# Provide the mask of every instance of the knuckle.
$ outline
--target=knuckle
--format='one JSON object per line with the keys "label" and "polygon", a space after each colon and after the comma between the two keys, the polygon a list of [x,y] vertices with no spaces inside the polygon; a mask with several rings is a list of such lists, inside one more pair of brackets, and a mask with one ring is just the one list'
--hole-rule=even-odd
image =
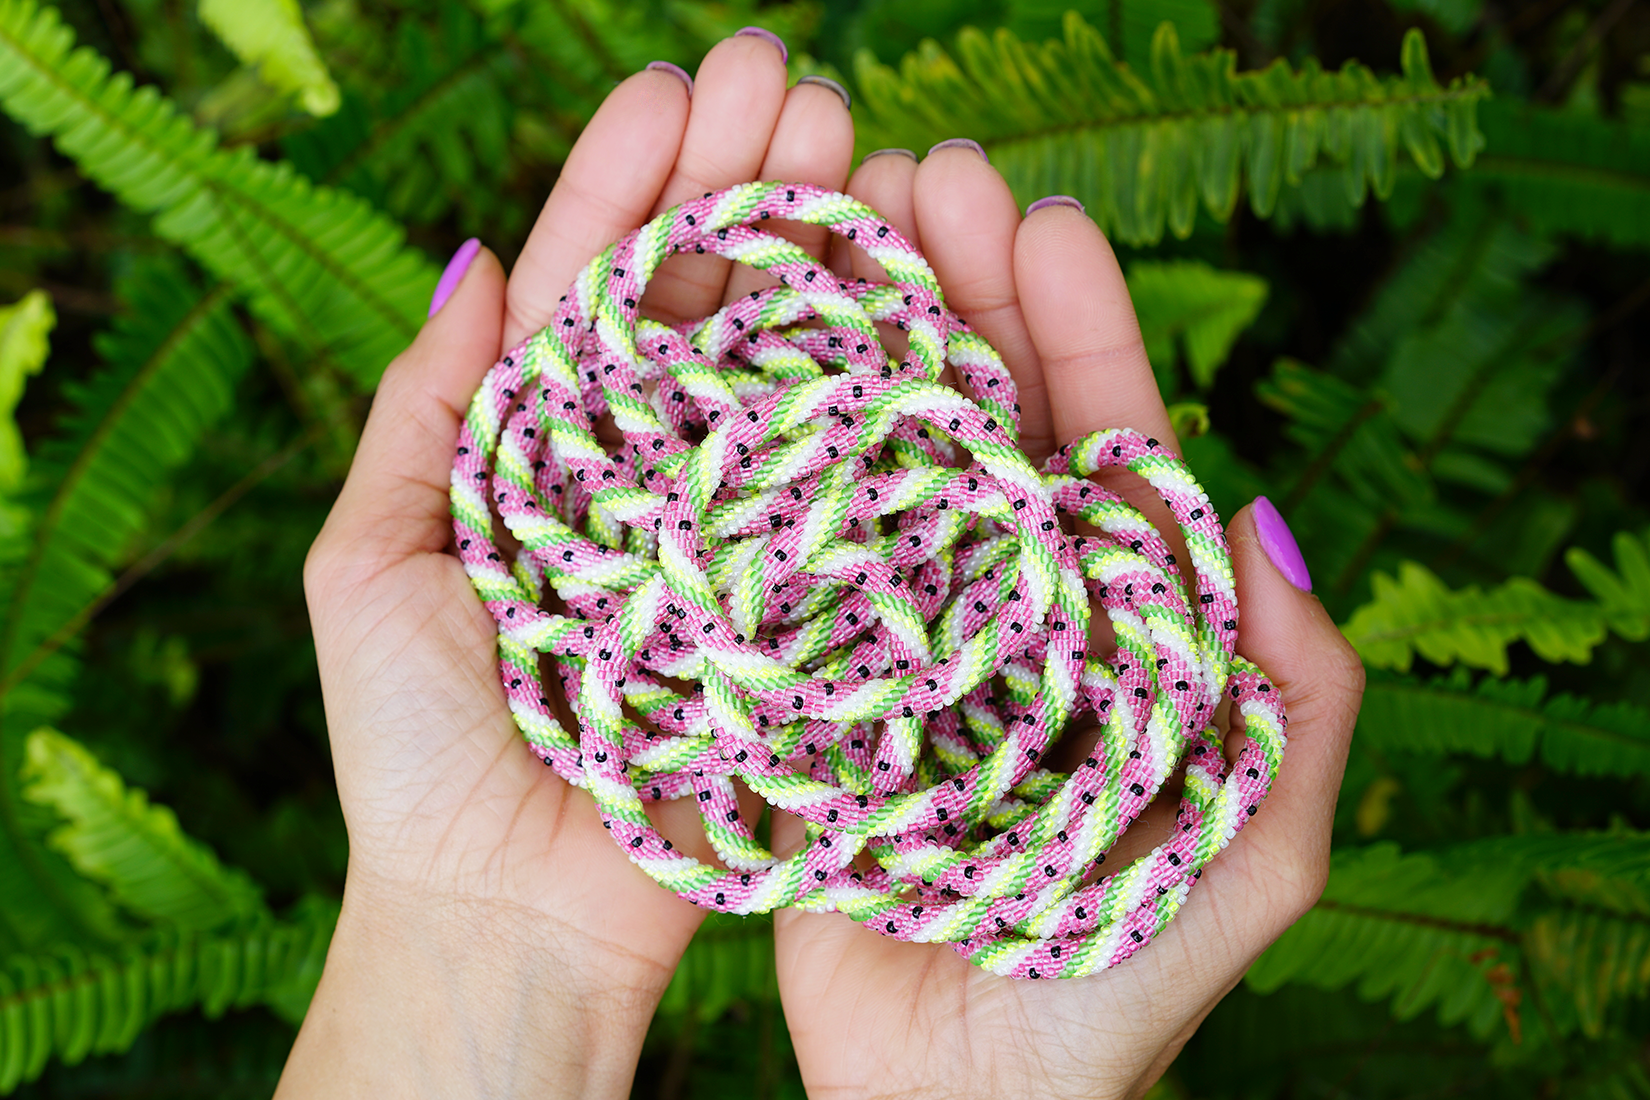
{"label": "knuckle", "polygon": [[1361,698],[1366,682],[1366,671],[1361,657],[1344,635],[1337,631],[1327,649],[1326,664],[1326,681],[1342,694],[1357,700]]}
{"label": "knuckle", "polygon": [[1310,674],[1300,676],[1286,687],[1280,685],[1292,719],[1349,729],[1355,725],[1366,683],[1366,670],[1357,652],[1337,631],[1333,640],[1327,640]]}

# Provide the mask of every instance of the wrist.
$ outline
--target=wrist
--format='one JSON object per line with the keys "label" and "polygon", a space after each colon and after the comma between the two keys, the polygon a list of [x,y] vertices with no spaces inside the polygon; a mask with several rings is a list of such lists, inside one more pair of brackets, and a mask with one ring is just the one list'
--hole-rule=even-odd
{"label": "wrist", "polygon": [[332,1095],[602,1097],[628,1097],[645,1029],[670,975],[656,964],[630,959],[615,967],[576,932],[535,909],[496,899],[446,896],[393,897],[360,887],[353,875],[320,984],[282,1078],[279,1095],[315,1097]]}

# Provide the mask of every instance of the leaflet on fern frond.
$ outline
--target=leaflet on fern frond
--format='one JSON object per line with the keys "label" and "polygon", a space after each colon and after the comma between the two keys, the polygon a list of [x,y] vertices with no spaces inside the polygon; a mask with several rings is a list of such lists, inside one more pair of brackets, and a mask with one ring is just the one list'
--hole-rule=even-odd
{"label": "leaflet on fern frond", "polygon": [[73,38],[53,8],[40,8],[35,0],[0,0],[0,106],[35,133],[48,135],[82,171],[134,209],[155,214],[155,230],[247,296],[251,308],[276,331],[300,344],[315,358],[337,360],[361,385],[370,387],[387,364],[417,333],[436,277],[432,264],[404,245],[402,231],[355,196],[311,184],[286,165],[266,163],[249,146],[227,151],[152,87],[134,88],[128,73],[111,74],[108,61],[88,47],[73,49]]}
{"label": "leaflet on fern frond", "polygon": [[1381,198],[1390,194],[1398,161],[1405,153],[1423,173],[1436,178],[1449,160],[1466,168],[1482,143],[1474,112],[1489,90],[1482,80],[1461,78],[1439,85],[1418,30],[1405,37],[1401,75],[1381,77],[1355,62],[1329,73],[1310,60],[1297,71],[1281,60],[1260,71],[1236,72],[1234,54],[1221,49],[1184,57],[1172,24],[1163,24],[1154,37],[1150,64],[1137,68],[1117,62],[1099,32],[1068,12],[1063,40],[1028,44],[1002,28],[991,37],[970,28],[958,35],[955,58],[931,41],[905,58],[898,74],[862,50],[856,68],[862,107],[859,130],[860,151],[889,146],[918,149],[963,134],[980,140],[1023,204],[1048,194],[1065,193],[1081,199],[1102,228],[1127,243],[1155,243],[1166,226],[1179,237],[1189,235],[1200,205],[1219,221],[1229,217],[1244,189],[1257,216],[1270,216],[1282,186],[1300,184],[1308,170],[1325,161],[1339,167],[1348,200],[1361,205],[1370,189]]}

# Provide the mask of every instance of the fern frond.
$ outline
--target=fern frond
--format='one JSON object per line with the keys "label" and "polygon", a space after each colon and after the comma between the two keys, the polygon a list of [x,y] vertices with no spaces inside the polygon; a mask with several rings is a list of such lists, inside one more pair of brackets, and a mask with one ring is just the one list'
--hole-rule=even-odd
{"label": "fern frond", "polygon": [[26,741],[22,797],[51,809],[67,821],[51,833],[47,843],[66,857],[83,876],[104,886],[121,906],[147,921],[168,923],[185,930],[209,930],[267,915],[260,890],[243,871],[224,866],[207,846],[183,833],[171,809],[150,804],[143,790],[128,789],[121,777],[77,742],[48,727],[33,732]]}
{"label": "fern frond", "polygon": [[[1489,1037],[1500,1017],[1517,1040],[1526,961],[1548,1005],[1553,997],[1577,998],[1581,1021],[1600,1020],[1611,1001],[1643,995],[1650,983],[1650,908],[1643,888],[1650,883],[1650,833],[1553,833],[1497,837],[1465,843],[1435,854],[1401,854],[1391,843],[1336,852],[1323,899],[1258,960],[1248,975],[1249,984],[1262,993],[1289,981],[1334,990],[1351,984],[1366,1001],[1392,997],[1393,1016],[1403,1020],[1436,1003],[1441,1023],[1463,1022],[1478,1037]],[[1552,893],[1555,902],[1529,915],[1523,895],[1531,883],[1560,881],[1568,876],[1573,888]],[[1607,878],[1627,888],[1636,905],[1601,916],[1595,903]],[[1576,1029],[1562,1013],[1542,1016],[1563,1035]]]}
{"label": "fern frond", "polygon": [[1544,267],[1556,251],[1551,242],[1521,231],[1501,217],[1485,210],[1473,216],[1454,217],[1413,245],[1392,276],[1384,281],[1369,306],[1351,323],[1325,366],[1333,374],[1348,381],[1370,381],[1384,368],[1401,340],[1419,327],[1429,327],[1454,310],[1516,295],[1525,279]]}
{"label": "fern frond", "polygon": [[1529,872],[1521,866],[1469,860],[1461,867],[1447,867],[1427,854],[1402,855],[1394,844],[1336,852],[1323,899],[1285,933],[1249,970],[1246,982],[1260,993],[1291,981],[1331,990],[1353,985],[1364,1000],[1392,999],[1393,1016],[1406,1020],[1435,1005],[1441,1024],[1463,1023],[1475,1036],[1487,1037],[1506,1016],[1492,964],[1518,959],[1519,933],[1512,923]]}
{"label": "fern frond", "polygon": [[[1606,904],[1606,894],[1592,888],[1584,890],[1579,885],[1585,881],[1598,888],[1606,878],[1626,891],[1622,896],[1635,900],[1650,884],[1650,833],[1623,829],[1610,831],[1544,832],[1491,837],[1466,843],[1451,850],[1464,860],[1479,860],[1522,869],[1547,881],[1569,883],[1554,895],[1579,904],[1593,905]],[[1636,912],[1641,910],[1634,900],[1627,908]]]}
{"label": "fern frond", "polygon": [[1481,118],[1486,144],[1478,170],[1468,177],[1469,186],[1495,194],[1523,222],[1539,232],[1567,234],[1633,248],[1650,247],[1650,131],[1576,111],[1544,110],[1513,101],[1485,103]]}
{"label": "fern frond", "polygon": [[340,94],[316,49],[296,0],[200,0],[198,9],[201,22],[211,29],[243,64],[255,68],[263,82],[284,93],[295,93],[304,110],[320,118],[332,114],[339,106]]}
{"label": "fern frond", "polygon": [[1438,320],[1430,326],[1416,326],[1395,344],[1377,384],[1392,399],[1394,422],[1416,446],[1436,478],[1456,480],[1449,458],[1469,457],[1484,463],[1491,456],[1517,459],[1528,452],[1550,433],[1554,407],[1548,396],[1566,365],[1567,338],[1583,329],[1590,313],[1578,303],[1517,285],[1482,291],[1456,301],[1456,307],[1433,313]]}
{"label": "fern frond", "polygon": [[1172,370],[1182,345],[1193,385],[1202,391],[1212,385],[1217,371],[1223,365],[1239,335],[1254,321],[1266,299],[1269,287],[1265,279],[1245,272],[1222,271],[1199,261],[1140,261],[1129,266],[1127,282],[1150,361],[1157,371]]}
{"label": "fern frond", "polygon": [[1486,677],[1473,684],[1463,668],[1446,677],[1424,682],[1373,676],[1367,685],[1358,721],[1358,735],[1364,744],[1375,749],[1429,754],[1462,753],[1520,764],[1537,757],[1555,771],[1572,774],[1625,776],[1650,775],[1650,712],[1630,704],[1599,704],[1564,693],[1548,699],[1546,679],[1538,676],[1525,681]]}
{"label": "fern frond", "polygon": [[171,265],[144,262],[118,288],[132,309],[97,344],[107,363],[83,388],[68,388],[72,406],[59,437],[48,441],[37,456],[19,510],[28,521],[8,550],[0,610],[0,897],[0,948],[26,948],[74,933],[96,942],[118,932],[118,921],[99,890],[37,841],[53,824],[46,810],[18,800],[17,782],[26,732],[56,720],[66,709],[78,665],[69,652],[82,619],[111,583],[109,568],[125,553],[166,473],[188,456],[205,427],[228,407],[235,382],[251,363],[251,347],[229,310],[229,292],[223,288],[202,294]]}
{"label": "fern frond", "polygon": [[1599,1039],[1605,1031],[1608,1010],[1614,1002],[1644,997],[1650,990],[1650,916],[1618,914],[1585,909],[1567,909],[1543,914],[1533,921],[1526,936],[1526,948],[1532,965],[1543,984],[1564,991],[1583,1034]]}
{"label": "fern frond", "polygon": [[89,47],[73,48],[72,36],[53,8],[40,8],[36,0],[0,0],[0,105],[36,134],[47,135],[86,174],[134,209],[154,214],[157,235],[182,247],[210,271],[246,295],[252,310],[275,330],[315,354],[335,358],[361,385],[372,386],[384,367],[416,334],[436,278],[432,265],[404,246],[400,231],[356,197],[312,185],[286,166],[264,162],[250,147],[228,152],[150,87],[134,90],[128,74],[110,75],[108,62]]}
{"label": "fern frond", "polygon": [[1586,663],[1605,635],[1605,619],[1599,605],[1557,597],[1529,578],[1515,577],[1487,593],[1474,584],[1453,592],[1434,574],[1419,563],[1404,561],[1395,580],[1379,570],[1372,574],[1372,600],[1355,611],[1342,629],[1368,665],[1407,671],[1417,654],[1436,665],[1464,664],[1504,675],[1508,668],[1506,646],[1515,641],[1525,641],[1544,661]]}
{"label": "fern frond", "polygon": [[1319,373],[1286,361],[1256,390],[1261,399],[1291,418],[1289,434],[1307,448],[1306,460],[1295,462],[1303,487],[1331,474],[1374,510],[1413,513],[1431,498],[1430,477],[1499,493],[1512,478],[1497,460],[1522,455],[1548,431],[1552,414],[1547,395],[1565,365],[1561,350],[1586,319],[1573,303],[1536,292],[1524,283],[1552,254],[1551,247],[1492,217],[1448,226],[1424,242],[1389,281],[1337,349],[1329,371]]}
{"label": "fern frond", "polygon": [[336,907],[311,906],[292,923],[269,923],[218,933],[157,932],[145,943],[110,952],[89,952],[70,945],[11,958],[0,970],[0,1095],[37,1076],[51,1057],[72,1065],[89,1055],[124,1051],[147,1024],[164,1014],[199,1005],[208,1016],[259,1003],[306,1003],[318,978],[336,919]]}
{"label": "fern frond", "polygon": [[1296,183],[1320,160],[1339,166],[1346,194],[1360,204],[1371,188],[1382,198],[1390,193],[1397,162],[1404,151],[1431,177],[1442,173],[1447,152],[1460,167],[1470,164],[1480,143],[1474,112],[1488,89],[1481,81],[1460,78],[1444,88],[1434,79],[1422,37],[1414,30],[1404,40],[1402,76],[1379,78],[1356,62],[1328,74],[1311,62],[1297,72],[1280,60],[1262,71],[1237,73],[1232,53],[1222,50],[1183,57],[1172,24],[1158,28],[1148,65],[1118,64],[1102,36],[1073,13],[1066,16],[1064,40],[1032,45],[1001,29],[991,38],[971,28],[958,35],[955,59],[931,40],[905,58],[898,74],[863,50],[857,57],[860,151],[889,146],[920,148],[965,131],[981,140],[1023,204],[1051,192],[1075,195],[1106,232],[1130,244],[1156,242],[1166,226],[1179,237],[1190,234],[1200,201],[1218,221],[1228,218],[1245,183],[1256,215],[1270,216],[1283,183]]}
{"label": "fern frond", "polygon": [[1255,385],[1258,399],[1290,419],[1285,434],[1307,451],[1296,486],[1309,486],[1332,471],[1356,499],[1374,509],[1395,502],[1415,503],[1430,500],[1434,490],[1398,430],[1392,416],[1392,402],[1383,394],[1355,386],[1293,360],[1279,359],[1271,376]]}
{"label": "fern frond", "polygon": [[1614,572],[1582,548],[1573,547],[1566,552],[1565,561],[1577,578],[1595,597],[1611,630],[1629,640],[1640,641],[1650,636],[1650,541],[1626,532],[1617,532],[1612,545],[1617,568]]}
{"label": "fern frond", "polygon": [[29,377],[41,371],[49,352],[49,336],[56,319],[50,298],[42,290],[34,290],[9,306],[0,307],[0,493],[10,493],[18,487],[26,467],[26,453],[13,415]]}
{"label": "fern frond", "polygon": [[[34,466],[29,499],[36,517],[31,548],[11,582],[0,625],[0,689],[7,693],[8,713],[0,741],[56,719],[55,708],[44,713],[17,707],[13,689],[30,674],[46,643],[57,642],[111,582],[108,571],[143,525],[145,513],[167,473],[190,455],[204,430],[230,407],[234,385],[252,362],[252,346],[231,313],[227,287],[202,293],[172,265],[146,262],[118,287],[132,309],[96,342],[107,364],[85,387],[68,390],[73,406],[58,436],[44,444]],[[16,765],[16,752],[1,757]]]}
{"label": "fern frond", "polygon": [[1552,246],[1521,231],[1497,215],[1458,217],[1422,240],[1348,332],[1323,372],[1284,361],[1256,388],[1258,397],[1290,418],[1286,433],[1306,450],[1279,461],[1278,478],[1288,486],[1284,504],[1292,525],[1307,541],[1309,558],[1342,591],[1365,577],[1370,563],[1391,535],[1428,542],[1457,540],[1482,555],[1489,570],[1533,574],[1544,570],[1566,534],[1574,506],[1541,490],[1492,535],[1474,530],[1465,513],[1440,501],[1438,485],[1495,498],[1512,488],[1518,465],[1553,429],[1554,404],[1549,395],[1564,372],[1588,315],[1577,301],[1540,289],[1532,279],[1553,255]]}
{"label": "fern frond", "polygon": [[474,16],[458,5],[445,5],[438,33],[409,20],[398,37],[395,70],[400,78],[380,95],[350,94],[337,114],[318,126],[291,134],[282,145],[293,165],[316,182],[345,187],[401,217],[421,223],[440,217],[461,195],[469,211],[498,189],[498,178],[510,162],[510,136],[516,109],[512,90],[520,86],[521,70],[514,54]]}
{"label": "fern frond", "polygon": [[711,912],[700,927],[683,956],[656,1010],[661,1015],[677,1015],[691,1011],[703,1022],[718,1019],[734,1002],[775,1003],[778,997],[773,952],[773,929],[770,917],[744,918]]}

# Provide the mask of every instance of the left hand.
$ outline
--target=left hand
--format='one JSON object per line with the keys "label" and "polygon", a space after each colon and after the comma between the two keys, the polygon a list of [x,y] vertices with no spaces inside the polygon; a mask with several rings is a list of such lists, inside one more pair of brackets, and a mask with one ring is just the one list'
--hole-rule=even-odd
{"label": "left hand", "polygon": [[[1209,867],[1176,918],[1141,954],[1092,977],[1050,981],[1003,979],[973,966],[947,945],[906,943],[885,937],[841,915],[782,910],[775,915],[778,977],[788,1024],[808,1094],[817,1097],[1130,1097],[1140,1095],[1161,1075],[1207,1013],[1240,979],[1252,960],[1318,898],[1327,875],[1330,826],[1363,683],[1362,665],[1318,600],[1284,579],[1260,545],[1251,511],[1245,508],[1228,525],[1242,616],[1236,649],[1267,672],[1288,705],[1290,742],[1278,776],[1261,811]],[[1018,383],[1024,447],[1039,464],[1056,446],[1106,427],[1132,427],[1179,450],[1146,356],[1120,267],[1096,224],[1075,209],[1055,205],[1023,218],[1003,178],[973,150],[938,149],[919,165],[892,155],[869,161],[856,173],[848,191],[884,213],[929,259],[953,308],[998,349]],[[1127,472],[1109,471],[1103,479],[1175,539],[1168,512],[1149,485]],[[1173,827],[1168,818],[1143,815],[1113,853],[1127,859],[1142,838],[1156,843]],[[775,845],[801,846],[800,821],[776,814]],[[862,254],[855,275],[885,278]]]}
{"label": "left hand", "polygon": [[[386,370],[345,488],[309,556],[306,578],[336,774],[351,843],[344,906],[322,981],[282,1080],[282,1095],[379,1094],[625,1096],[651,1014],[703,913],[653,883],[612,843],[588,794],[570,787],[527,751],[504,700],[495,653],[496,626],[451,551],[448,481],[459,425],[473,390],[503,352],[544,324],[579,269],[602,248],[681,199],[752,178],[789,178],[842,187],[853,142],[848,112],[833,91],[809,84],[789,89],[780,51],[762,37],[736,36],[716,46],[701,65],[693,94],[669,71],[638,73],[612,92],[575,147],[508,282],[493,254],[483,251],[410,348]],[[726,261],[694,255],[662,268],[647,302],[654,317],[700,316],[738,290]]]}

